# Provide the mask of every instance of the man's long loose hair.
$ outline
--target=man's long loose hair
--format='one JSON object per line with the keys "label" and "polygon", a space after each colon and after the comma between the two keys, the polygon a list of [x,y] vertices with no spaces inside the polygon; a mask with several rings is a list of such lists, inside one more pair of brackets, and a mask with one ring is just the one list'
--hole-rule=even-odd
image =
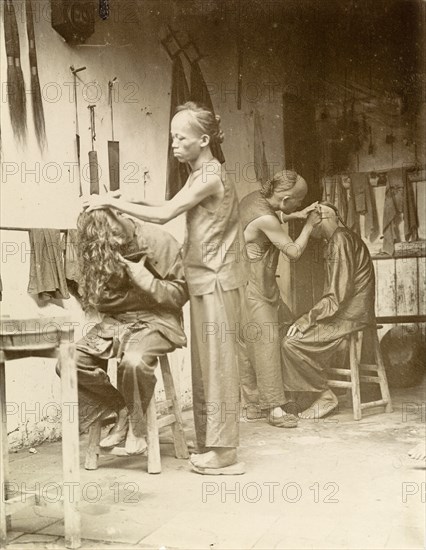
{"label": "man's long loose hair", "polygon": [[118,258],[121,246],[114,240],[108,214],[105,210],[96,210],[89,213],[85,212],[81,213],[78,219],[77,226],[78,231],[77,235],[78,255],[79,266],[81,277],[79,283],[79,292],[81,296],[83,309],[96,309],[98,305],[105,287],[112,276],[119,278],[125,277],[125,270]]}

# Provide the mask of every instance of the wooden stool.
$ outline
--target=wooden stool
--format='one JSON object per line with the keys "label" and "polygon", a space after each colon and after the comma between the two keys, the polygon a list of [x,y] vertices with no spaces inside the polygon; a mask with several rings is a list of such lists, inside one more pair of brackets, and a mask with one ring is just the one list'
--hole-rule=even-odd
{"label": "wooden stool", "polygon": [[[0,321],[0,487],[1,508],[0,515],[0,547],[5,549],[7,540],[7,528],[10,528],[12,514],[23,507],[38,503],[38,495],[28,492],[23,499],[21,494],[12,498],[7,498],[7,491],[9,475],[7,425],[5,361],[17,358],[33,356],[57,356],[59,351],[59,359],[61,367],[61,402],[68,405],[78,404],[76,367],[74,359],[73,325],[64,318],[51,318],[19,319],[1,316]],[[80,534],[80,515],[78,511],[80,496],[79,455],[79,436],[77,423],[68,410],[62,410],[62,457],[64,486],[72,486],[74,490],[73,499],[63,498],[65,533],[65,547],[75,549],[81,547]]]}
{"label": "wooden stool", "polygon": [[[332,368],[328,369],[327,373],[348,377],[349,381],[329,379],[328,383],[329,387],[346,388],[351,388],[354,419],[361,420],[363,410],[379,406],[385,406],[385,412],[392,413],[393,409],[386,376],[385,368],[381,352],[376,326],[370,326],[349,335],[349,358],[350,368]],[[379,385],[381,393],[381,398],[380,400],[361,403],[360,386],[360,382],[374,383]],[[375,362],[373,364],[361,363],[361,357],[363,338],[368,331],[372,343]]]}
{"label": "wooden stool", "polygon": [[[169,363],[167,356],[163,356],[159,358],[163,380],[166,400],[158,403],[152,398],[148,406],[146,414],[147,422],[147,446],[148,464],[147,469],[149,474],[156,474],[161,472],[160,444],[159,443],[159,430],[164,427],[171,426],[176,458],[185,459],[189,458],[189,453],[184,434],[182,416],[175,389]],[[101,436],[102,421],[98,420],[92,424],[89,430],[89,441],[86,453],[85,466],[86,470],[95,470],[98,466],[98,460],[100,452],[99,444]],[[168,410],[164,416],[157,417],[157,406]]]}

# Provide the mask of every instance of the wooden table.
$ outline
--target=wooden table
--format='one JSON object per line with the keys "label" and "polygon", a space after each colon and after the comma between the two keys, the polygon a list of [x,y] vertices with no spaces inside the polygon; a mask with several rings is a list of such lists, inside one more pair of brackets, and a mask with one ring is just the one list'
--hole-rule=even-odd
{"label": "wooden table", "polygon": [[[9,473],[7,427],[6,390],[5,362],[16,358],[34,356],[59,356],[61,368],[61,401],[68,406],[62,408],[62,455],[64,487],[73,488],[72,498],[65,498],[71,493],[63,491],[63,501],[65,532],[65,546],[74,549],[81,547],[80,534],[80,517],[79,510],[80,492],[79,453],[78,407],[77,378],[74,356],[73,326],[66,317],[32,318],[28,319],[0,316],[0,425],[1,429],[0,446],[0,494],[1,500],[0,523],[0,548],[6,548],[7,528],[13,513],[21,508],[37,502],[37,494],[18,495],[7,499],[7,492]],[[11,363],[7,368],[13,368]]]}

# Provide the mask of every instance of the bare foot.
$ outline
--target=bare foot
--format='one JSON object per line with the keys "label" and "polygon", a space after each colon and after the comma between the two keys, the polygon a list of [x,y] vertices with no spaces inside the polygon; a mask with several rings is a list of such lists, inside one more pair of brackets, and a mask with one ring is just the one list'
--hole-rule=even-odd
{"label": "bare foot", "polygon": [[138,437],[133,434],[131,434],[129,429],[126,439],[125,448],[126,453],[130,455],[134,455],[143,454],[147,449],[147,442],[145,436],[138,436]]}
{"label": "bare foot", "polygon": [[338,400],[335,394],[329,389],[320,394],[319,398],[307,409],[300,414],[300,417],[304,419],[318,419],[323,417],[329,413],[333,410],[338,406]]}
{"label": "bare foot", "polygon": [[426,444],[425,442],[421,442],[413,448],[408,452],[408,455],[413,459],[426,461]]}
{"label": "bare foot", "polygon": [[231,465],[237,463],[237,455],[236,448],[216,448],[214,449],[202,454],[195,455],[191,455],[190,462],[195,466],[199,468],[223,468]]}
{"label": "bare foot", "polygon": [[142,431],[142,421],[143,419],[140,414],[132,414],[129,419],[129,427],[126,439],[125,448],[126,453],[130,455],[135,455],[144,453],[147,449],[147,443],[146,438]]}
{"label": "bare foot", "polygon": [[115,425],[111,429],[106,437],[101,440],[99,444],[101,448],[107,448],[116,446],[125,441],[128,430],[128,413],[127,408],[124,408],[119,411],[117,419]]}
{"label": "bare foot", "polygon": [[298,417],[292,414],[287,413],[280,407],[270,408],[269,414],[268,421],[272,426],[283,428],[287,427],[288,428],[296,427],[298,423]]}

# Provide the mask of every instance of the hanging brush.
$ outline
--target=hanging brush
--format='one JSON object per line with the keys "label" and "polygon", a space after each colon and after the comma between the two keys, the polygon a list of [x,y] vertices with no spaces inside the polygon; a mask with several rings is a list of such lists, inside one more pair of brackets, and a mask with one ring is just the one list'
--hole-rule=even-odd
{"label": "hanging brush", "polygon": [[26,19],[27,33],[29,48],[29,60],[31,75],[31,87],[32,109],[37,140],[41,151],[44,150],[46,143],[45,121],[42,98],[39,79],[34,30],[33,12],[31,0],[26,0],[25,6],[26,8]]}
{"label": "hanging brush", "polygon": [[20,61],[20,49],[19,34],[14,6],[11,0],[4,1],[4,17],[5,45],[7,61],[7,83],[9,110],[12,128],[16,138],[20,141],[25,141],[27,124],[26,123],[26,105],[25,84]]}

